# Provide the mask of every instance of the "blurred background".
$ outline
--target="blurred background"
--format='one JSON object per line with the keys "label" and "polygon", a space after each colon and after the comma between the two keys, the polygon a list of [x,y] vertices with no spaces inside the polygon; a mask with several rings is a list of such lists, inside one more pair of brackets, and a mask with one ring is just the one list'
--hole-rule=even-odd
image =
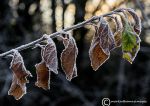
{"label": "blurred background", "polygon": [[[140,36],[142,40],[141,44],[141,48],[135,60],[132,65],[123,59],[122,60],[121,49],[116,49],[111,52],[110,59],[104,64],[95,72],[92,69],[90,65],[90,60],[88,56],[88,52],[92,38],[95,32],[92,26],[86,26],[76,30],[72,31],[74,37],[75,37],[79,50],[79,54],[77,59],[78,77],[75,78],[70,82],[65,79],[65,75],[60,66],[60,60],[59,63],[59,75],[51,74],[51,89],[47,91],[40,88],[37,88],[34,84],[36,80],[36,76],[34,64],[41,62],[40,49],[28,49],[20,52],[23,56],[26,67],[32,73],[34,77],[30,78],[30,82],[27,86],[27,94],[23,96],[23,98],[17,101],[11,96],[7,94],[11,83],[12,77],[12,72],[9,67],[11,60],[10,58],[0,59],[0,106],[68,106],[101,106],[101,100],[104,98],[109,98],[112,100],[148,100],[150,93],[150,17],[150,0],[5,0],[1,0],[0,5],[0,53],[4,52],[11,49],[27,43],[39,38],[45,33],[50,34],[83,21],[95,15],[100,15],[121,7],[129,8],[133,8],[136,12],[142,19],[142,32]],[[56,38],[54,40],[57,46],[58,53],[58,57],[60,57],[60,54],[64,47],[63,48],[62,42],[58,42]],[[143,106],[147,104],[113,104],[111,105],[118,106]]]}

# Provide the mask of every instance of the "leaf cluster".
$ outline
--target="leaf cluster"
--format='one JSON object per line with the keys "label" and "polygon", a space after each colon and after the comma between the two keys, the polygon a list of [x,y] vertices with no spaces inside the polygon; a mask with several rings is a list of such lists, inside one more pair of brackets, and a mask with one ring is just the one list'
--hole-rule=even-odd
{"label": "leaf cluster", "polygon": [[[98,22],[94,23],[95,31],[95,33],[93,37],[89,51],[89,55],[91,63],[92,68],[96,71],[103,64],[109,59],[112,50],[116,48],[121,47],[122,51],[122,55],[124,59],[125,59],[131,63],[133,62],[140,48],[140,40],[139,36],[141,32],[141,21],[140,19],[133,9],[120,9],[118,10],[114,10],[113,14],[102,16],[99,18]],[[56,47],[55,43],[52,39],[52,38],[44,36],[46,40],[46,44],[44,45],[36,44],[36,47],[40,47],[41,49],[41,62],[35,65],[37,77],[37,81],[35,83],[36,86],[45,89],[45,90],[50,89],[50,84],[51,72],[58,74],[58,60]],[[21,55],[17,50],[13,50],[12,56],[12,60],[10,65],[10,69],[11,69],[13,73],[13,77],[11,86],[8,92],[9,95],[13,95],[14,96],[16,100],[19,100],[25,93],[26,95],[26,83],[30,83],[29,82],[26,77],[31,77],[32,75],[31,74],[25,67],[23,59]],[[58,36],[61,38],[62,43],[65,47],[61,54],[60,58],[61,62],[61,66],[63,70],[66,75],[66,79],[70,81],[71,81],[72,78],[77,77],[77,72],[76,61],[78,53],[78,49],[74,37],[67,33],[65,33],[63,37],[63,35]],[[112,18],[114,21],[116,28],[114,33],[107,20],[107,18]],[[128,18],[128,15],[131,15],[135,23],[131,24]]]}

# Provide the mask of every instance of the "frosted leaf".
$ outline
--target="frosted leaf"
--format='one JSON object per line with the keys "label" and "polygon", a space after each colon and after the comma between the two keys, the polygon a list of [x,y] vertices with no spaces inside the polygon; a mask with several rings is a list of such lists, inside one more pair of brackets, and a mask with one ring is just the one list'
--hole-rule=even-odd
{"label": "frosted leaf", "polygon": [[35,85],[42,88],[46,90],[46,89],[50,89],[50,72],[46,66],[45,62],[43,61],[41,61],[41,62],[35,65],[36,69],[37,79],[37,83],[36,81]]}
{"label": "frosted leaf", "polygon": [[62,68],[64,71],[66,75],[67,80],[69,80],[69,81],[73,78],[77,76],[76,60],[78,53],[78,49],[76,45],[76,43],[74,39],[71,35],[68,35],[68,39],[67,37],[63,39],[63,43],[65,47],[66,48],[62,51],[61,56],[61,64]]}
{"label": "frosted leaf", "polygon": [[[12,70],[13,74],[13,78],[11,86],[9,91],[8,94],[12,95],[16,98],[19,99],[23,96],[21,95],[24,95],[26,91],[25,87],[26,89],[26,83],[30,82],[27,80],[27,76],[32,76],[30,72],[26,70],[25,66],[24,65],[23,59],[19,52],[17,50],[13,50],[14,54],[13,52],[13,58],[11,62],[10,69]],[[16,92],[19,92],[17,96]],[[20,90],[22,91],[17,91]]]}
{"label": "frosted leaf", "polygon": [[100,19],[100,22],[98,24],[98,31],[96,36],[98,36],[100,41],[99,40],[100,44],[100,45],[104,52],[109,55],[109,52],[113,49],[115,48],[115,41],[113,37],[113,34],[108,24],[104,19],[102,16]]}
{"label": "frosted leaf", "polygon": [[56,74],[58,74],[58,70],[57,72],[58,66],[58,62],[57,53],[56,46],[52,39],[50,37],[48,40],[48,44],[45,46],[43,51],[42,56],[43,61],[45,61],[47,68],[48,66],[49,71],[52,71]]}
{"label": "frosted leaf", "polygon": [[132,16],[135,22],[134,26],[134,30],[139,36],[141,32],[141,19],[140,18],[133,9],[127,9],[127,10]]}
{"label": "frosted leaf", "polygon": [[141,41],[139,37],[135,32],[136,31],[133,31],[132,25],[131,27],[129,23],[128,25],[128,22],[125,23],[125,28],[122,35],[122,46],[123,58],[130,62],[131,64],[133,62],[136,56],[140,49],[140,41]]}
{"label": "frosted leaf", "polygon": [[110,53],[108,53],[106,54],[102,48],[101,46],[100,39],[99,34],[98,36],[99,32],[97,27],[95,27],[96,31],[91,44],[89,51],[89,55],[91,63],[91,65],[94,71],[95,70],[96,71],[109,57]]}
{"label": "frosted leaf", "polygon": [[13,72],[13,75],[14,73],[17,78],[20,84],[24,83],[28,83],[28,81],[26,77],[28,76],[32,76],[30,72],[28,71],[27,70],[25,67],[22,56],[20,54],[18,51],[14,50],[13,58],[11,62],[10,68]]}
{"label": "frosted leaf", "polygon": [[25,84],[20,84],[22,85],[18,84],[18,81],[15,75],[13,75],[12,83],[10,88],[8,92],[8,95],[13,95],[17,101],[18,100],[21,98],[22,98],[23,95],[26,94],[26,88]]}
{"label": "frosted leaf", "polygon": [[123,26],[121,21],[116,17],[114,18],[116,25],[116,30],[114,34],[115,43],[116,47],[120,47],[121,46],[122,36]]}

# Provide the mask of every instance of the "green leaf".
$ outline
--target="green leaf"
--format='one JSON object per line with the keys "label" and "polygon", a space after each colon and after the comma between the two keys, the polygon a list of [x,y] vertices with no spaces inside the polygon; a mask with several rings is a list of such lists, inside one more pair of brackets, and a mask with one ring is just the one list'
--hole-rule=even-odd
{"label": "green leaf", "polygon": [[140,41],[141,41],[139,37],[134,31],[133,29],[127,21],[125,23],[125,28],[122,35],[122,46],[123,58],[130,62],[132,65],[132,63],[134,60],[140,48]]}
{"label": "green leaf", "polygon": [[122,40],[123,38],[122,45],[123,43],[122,48],[124,51],[132,52],[132,50],[136,44],[136,37],[133,33],[126,31],[127,32],[123,32],[122,38]]}

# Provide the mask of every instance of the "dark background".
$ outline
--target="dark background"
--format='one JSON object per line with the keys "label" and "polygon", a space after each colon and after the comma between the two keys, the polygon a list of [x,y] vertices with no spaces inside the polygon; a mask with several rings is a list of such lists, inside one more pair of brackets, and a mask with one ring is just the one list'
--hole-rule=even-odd
{"label": "dark background", "polygon": [[[148,100],[150,93],[150,19],[147,17],[150,17],[150,0],[1,0],[0,5],[0,54],[6,51],[32,41],[41,37],[44,33],[49,34],[55,32],[83,21],[95,15],[100,15],[108,12],[114,9],[121,7],[128,7],[133,8],[142,19],[142,32],[140,36],[142,41],[141,44],[141,48],[135,60],[132,65],[123,59],[122,58],[121,50],[117,49],[111,52],[111,56],[109,60],[99,68],[96,72],[91,69],[90,62],[88,55],[88,50],[90,46],[91,39],[95,31],[90,27],[86,26],[82,28],[73,31],[72,33],[76,40],[79,50],[79,54],[77,59],[78,77],[75,78],[70,82],[65,79],[64,73],[61,69],[59,61],[59,75],[51,74],[51,89],[47,91],[40,88],[37,88],[34,84],[36,80],[35,67],[33,66],[41,60],[40,53],[40,49],[27,49],[20,52],[23,56],[26,67],[32,73],[34,77],[30,78],[30,82],[27,86],[27,94],[23,96],[23,98],[17,101],[11,96],[7,94],[10,86],[12,77],[12,73],[9,67],[11,59],[10,58],[0,59],[0,106],[68,106],[101,106],[101,100],[104,98],[109,98],[112,100]],[[57,46],[58,53],[58,57],[60,57],[60,54],[64,47],[63,48],[62,42],[58,42],[55,38],[55,42]],[[147,104],[142,104],[138,103],[136,104],[111,104],[118,106],[126,106],[124,105],[133,106],[143,106]]]}

